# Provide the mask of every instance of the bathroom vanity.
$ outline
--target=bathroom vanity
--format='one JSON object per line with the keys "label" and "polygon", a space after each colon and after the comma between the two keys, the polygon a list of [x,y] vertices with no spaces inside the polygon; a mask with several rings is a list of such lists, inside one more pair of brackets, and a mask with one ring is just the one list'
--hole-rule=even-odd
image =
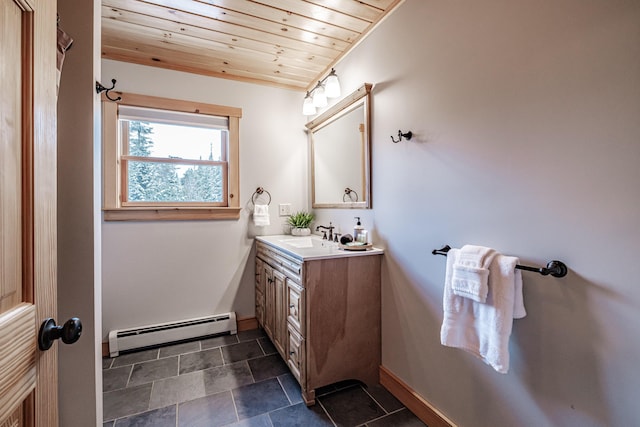
{"label": "bathroom vanity", "polygon": [[317,237],[293,237],[288,235],[256,236],[256,317],[301,386],[303,398],[307,405],[315,404],[315,389],[347,379],[357,379],[370,386],[378,383],[381,358],[381,319],[380,282],[382,250],[374,248],[363,251],[348,251],[339,249],[337,244],[325,241]]}

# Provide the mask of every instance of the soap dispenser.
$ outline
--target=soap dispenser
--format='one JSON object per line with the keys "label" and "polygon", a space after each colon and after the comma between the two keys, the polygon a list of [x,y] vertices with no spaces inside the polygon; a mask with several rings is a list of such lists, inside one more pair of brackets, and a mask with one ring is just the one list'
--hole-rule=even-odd
{"label": "soap dispenser", "polygon": [[360,221],[360,217],[354,217],[357,221],[357,223],[354,227],[353,241],[358,242],[365,244],[369,243],[368,242],[368,233],[366,229],[362,226]]}

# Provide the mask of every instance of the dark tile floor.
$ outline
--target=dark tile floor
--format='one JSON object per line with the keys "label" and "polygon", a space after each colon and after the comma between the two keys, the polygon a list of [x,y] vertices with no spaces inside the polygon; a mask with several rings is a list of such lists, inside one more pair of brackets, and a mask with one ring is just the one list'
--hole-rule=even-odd
{"label": "dark tile floor", "polygon": [[103,399],[104,427],[161,427],[240,426],[245,427],[314,426],[368,426],[372,427],[393,426],[423,426],[425,425],[381,386],[366,387],[354,382],[346,382],[325,387],[317,392],[316,406],[308,407],[302,401],[299,385],[262,330],[253,330],[230,336],[222,336],[123,355],[113,359],[103,359]]}

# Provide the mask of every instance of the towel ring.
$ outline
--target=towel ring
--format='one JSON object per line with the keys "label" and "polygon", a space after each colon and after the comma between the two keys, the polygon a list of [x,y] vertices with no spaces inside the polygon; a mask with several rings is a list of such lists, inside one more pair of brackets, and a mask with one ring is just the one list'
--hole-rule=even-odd
{"label": "towel ring", "polygon": [[255,203],[258,197],[263,194],[266,193],[268,197],[268,200],[267,205],[270,205],[271,201],[271,197],[270,193],[266,190],[263,189],[263,187],[258,187],[255,191],[252,196],[252,202],[255,206]]}
{"label": "towel ring", "polygon": [[[351,202],[358,202],[358,196],[357,192],[356,192],[348,187],[344,189],[343,202],[347,202],[348,201],[344,199],[348,196]],[[355,194],[355,201],[352,198],[351,194]]]}

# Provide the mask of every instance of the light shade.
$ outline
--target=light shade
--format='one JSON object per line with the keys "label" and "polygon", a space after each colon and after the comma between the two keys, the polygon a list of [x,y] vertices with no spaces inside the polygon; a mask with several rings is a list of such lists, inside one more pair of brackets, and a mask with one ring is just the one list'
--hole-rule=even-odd
{"label": "light shade", "polygon": [[316,108],[313,103],[313,100],[308,91],[303,103],[303,115],[307,115],[307,116],[316,114]]}
{"label": "light shade", "polygon": [[328,104],[328,98],[335,98],[340,96],[341,92],[340,84],[335,70],[332,68],[329,74],[324,79],[320,80],[314,88],[306,93],[303,104],[303,115],[316,115],[318,107],[319,109],[325,108]]}
{"label": "light shade", "polygon": [[318,108],[322,108],[326,107],[328,103],[324,88],[320,85],[317,85],[313,92],[313,103],[314,107]]}
{"label": "light shade", "polygon": [[325,91],[326,97],[331,98],[335,98],[340,96],[341,90],[339,81],[334,69],[332,69],[331,73],[327,76],[325,84]]}

